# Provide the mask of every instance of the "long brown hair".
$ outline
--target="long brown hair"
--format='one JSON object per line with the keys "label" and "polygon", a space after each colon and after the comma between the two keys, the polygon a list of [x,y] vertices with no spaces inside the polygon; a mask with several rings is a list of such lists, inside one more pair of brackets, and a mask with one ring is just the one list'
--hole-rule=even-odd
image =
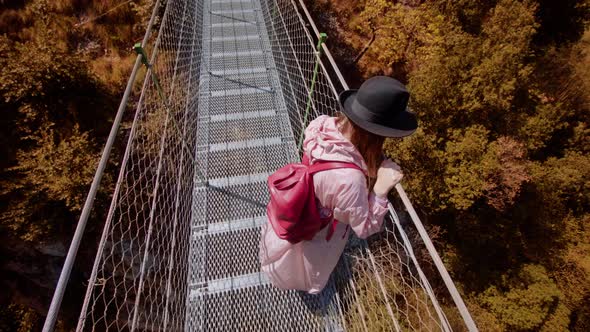
{"label": "long brown hair", "polygon": [[338,123],[344,126],[350,125],[352,129],[352,134],[350,139],[351,143],[355,146],[363,158],[367,166],[368,174],[368,186],[371,190],[377,175],[377,171],[383,159],[382,149],[385,138],[371,133],[359,127],[352,121],[347,118],[344,114],[341,113],[337,115]]}

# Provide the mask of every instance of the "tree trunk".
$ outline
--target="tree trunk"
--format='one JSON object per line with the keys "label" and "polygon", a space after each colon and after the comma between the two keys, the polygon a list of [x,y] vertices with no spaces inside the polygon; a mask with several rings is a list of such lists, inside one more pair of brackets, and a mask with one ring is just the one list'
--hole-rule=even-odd
{"label": "tree trunk", "polygon": [[376,29],[372,27],[372,35],[370,40],[365,46],[361,52],[356,56],[353,62],[355,64],[359,63],[358,62],[369,49],[373,42],[375,41],[376,37]]}

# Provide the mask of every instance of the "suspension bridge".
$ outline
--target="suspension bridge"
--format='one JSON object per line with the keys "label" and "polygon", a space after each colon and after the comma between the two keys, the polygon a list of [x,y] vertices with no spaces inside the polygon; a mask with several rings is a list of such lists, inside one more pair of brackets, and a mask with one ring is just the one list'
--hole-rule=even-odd
{"label": "suspension bridge", "polygon": [[[403,331],[478,330],[400,184],[396,187],[400,202],[391,205],[384,232],[367,241],[352,238],[326,289],[319,296],[275,289],[261,272],[258,257],[261,224],[265,222],[265,207],[268,200],[266,177],[284,164],[300,160],[297,144],[307,123],[318,115],[338,112],[337,92],[348,88],[302,0],[157,0],[143,42],[134,47],[138,55],[77,228],[43,330],[53,330],[69,274],[115,138],[123,136],[128,141],[77,325],[77,331]],[[143,67],[146,73],[135,107],[126,109],[136,77]],[[134,116],[131,128],[119,128],[126,110]],[[427,276],[421,266],[426,261],[434,272]],[[432,288],[433,280],[444,287]]]}

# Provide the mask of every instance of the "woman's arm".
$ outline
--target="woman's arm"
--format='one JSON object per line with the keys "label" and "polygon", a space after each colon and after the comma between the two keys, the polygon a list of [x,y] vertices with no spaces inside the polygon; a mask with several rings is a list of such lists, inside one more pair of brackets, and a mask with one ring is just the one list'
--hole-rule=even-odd
{"label": "woman's arm", "polygon": [[361,238],[365,238],[381,230],[384,217],[387,211],[387,199],[368,192],[365,176],[362,172],[352,169],[339,169],[321,172],[314,175],[314,185],[315,193],[322,206],[333,209],[335,219],[342,223],[349,224],[356,234]]}

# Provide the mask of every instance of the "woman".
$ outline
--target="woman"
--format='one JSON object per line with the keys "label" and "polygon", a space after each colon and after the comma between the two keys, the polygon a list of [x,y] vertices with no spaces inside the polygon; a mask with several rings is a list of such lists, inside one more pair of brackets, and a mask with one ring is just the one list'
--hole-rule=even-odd
{"label": "woman", "polygon": [[403,177],[398,165],[388,159],[382,161],[382,146],[386,137],[404,137],[414,132],[417,127],[416,116],[407,109],[409,94],[403,84],[389,77],[379,76],[365,81],[360,89],[344,91],[339,97],[343,114],[337,117],[321,116],[310,123],[305,132],[304,151],[312,164],[318,160],[354,163],[368,174],[368,179],[361,170],[351,168],[327,170],[313,175],[313,182],[322,217],[330,216],[339,221],[332,237],[328,241],[326,235],[331,227],[326,227],[318,232],[312,240],[293,244],[278,237],[268,222],[263,226],[260,250],[260,258],[262,269],[269,277],[272,283],[278,288],[303,290],[311,294],[319,293],[325,286],[345,247],[349,227],[362,239],[381,230],[384,217],[387,211],[387,194]]}

